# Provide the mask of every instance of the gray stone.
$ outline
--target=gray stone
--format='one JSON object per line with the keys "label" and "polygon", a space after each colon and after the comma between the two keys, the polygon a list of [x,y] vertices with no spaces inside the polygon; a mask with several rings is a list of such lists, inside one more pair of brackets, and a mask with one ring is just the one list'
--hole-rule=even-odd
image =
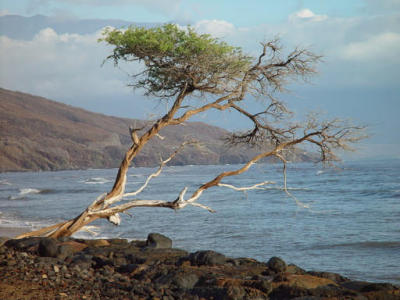
{"label": "gray stone", "polygon": [[272,257],[267,263],[267,267],[271,270],[277,273],[281,273],[286,271],[287,266],[286,264],[281,258],[277,257]]}
{"label": "gray stone", "polygon": [[172,247],[172,240],[165,236],[157,233],[151,233],[148,235],[147,242],[147,246],[151,248],[161,249],[170,248]]}
{"label": "gray stone", "polygon": [[197,275],[192,273],[193,274],[180,274],[175,276],[174,282],[179,288],[184,289],[192,289],[196,284],[199,280],[198,276]]}
{"label": "gray stone", "polygon": [[4,244],[6,247],[11,248],[18,250],[25,250],[38,247],[39,242],[43,239],[42,238],[36,237],[27,237],[29,238],[17,239],[13,239],[7,240]]}
{"label": "gray stone", "polygon": [[225,264],[227,259],[224,255],[214,251],[208,250],[206,251],[198,251],[194,253],[191,253],[188,257],[192,265],[199,265],[197,266],[204,265],[216,265]]}
{"label": "gray stone", "polygon": [[64,259],[69,256],[73,254],[74,252],[74,251],[73,247],[67,244],[65,245],[60,245],[57,250],[57,258]]}
{"label": "gray stone", "polygon": [[42,238],[39,243],[38,252],[40,256],[45,257],[57,257],[58,251],[58,244],[56,240],[51,238]]}

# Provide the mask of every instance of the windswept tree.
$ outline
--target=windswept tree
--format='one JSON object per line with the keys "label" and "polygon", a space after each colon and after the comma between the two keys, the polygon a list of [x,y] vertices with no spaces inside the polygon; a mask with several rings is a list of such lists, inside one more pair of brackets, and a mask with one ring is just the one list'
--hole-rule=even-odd
{"label": "windswept tree", "polygon": [[[73,219],[20,236],[47,236],[52,237],[69,236],[96,219],[105,218],[115,224],[121,223],[119,213],[137,207],[163,207],[177,210],[189,205],[197,206],[213,212],[212,208],[199,203],[200,196],[209,188],[218,186],[238,190],[253,189],[268,184],[268,180],[249,187],[236,187],[222,182],[226,177],[238,175],[248,171],[252,165],[267,157],[276,157],[286,166],[285,152],[303,144],[309,144],[319,152],[321,162],[331,162],[337,160],[337,150],[348,150],[350,144],[362,138],[360,127],[352,126],[340,120],[322,121],[312,115],[302,123],[293,122],[291,112],[277,96],[286,89],[287,85],[295,80],[306,80],[317,72],[315,68],[321,57],[306,49],[297,48],[285,55],[278,39],[261,44],[260,54],[256,57],[246,55],[240,48],[231,46],[224,42],[205,34],[198,34],[191,27],[182,29],[172,23],[160,27],[152,28],[131,27],[125,30],[109,29],[104,31],[102,40],[113,47],[112,53],[105,59],[112,61],[116,66],[122,63],[136,62],[137,70],[131,77],[131,86],[157,101],[168,101],[168,111],[160,118],[142,128],[130,127],[132,144],[126,152],[111,190],[95,199],[83,212]],[[134,159],[150,139],[160,137],[160,131],[167,126],[178,126],[186,122],[192,117],[210,110],[223,111],[235,111],[242,117],[250,121],[251,127],[246,131],[234,133],[225,142],[233,144],[243,144],[255,147],[260,153],[235,170],[223,172],[201,185],[188,196],[186,186],[175,199],[156,200],[139,199],[138,195],[146,188],[151,179],[159,175],[164,165],[170,161],[181,149],[193,141],[186,141],[175,150],[167,159],[161,160],[159,169],[149,176],[137,191],[126,191],[127,173]],[[261,109],[255,112],[248,109],[253,101],[263,104]]]}

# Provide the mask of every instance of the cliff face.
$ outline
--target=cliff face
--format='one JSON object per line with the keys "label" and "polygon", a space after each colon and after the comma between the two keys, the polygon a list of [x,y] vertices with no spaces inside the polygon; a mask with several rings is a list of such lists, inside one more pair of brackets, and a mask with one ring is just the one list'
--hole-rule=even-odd
{"label": "cliff face", "polygon": [[[144,125],[146,121],[118,118],[94,113],[43,98],[23,93],[0,89],[0,171],[27,171],[97,168],[110,168],[118,166],[125,152],[131,144],[128,127],[136,122],[137,127]],[[226,147],[221,139],[230,132],[220,128],[197,122],[192,122],[184,125],[165,128],[161,133],[164,139],[155,139],[147,144],[134,162],[136,166],[153,166],[158,164],[160,155],[166,158],[176,146],[186,139],[194,138],[203,143],[199,146],[188,148],[172,160],[171,165],[194,164],[242,163],[255,154],[254,150],[242,148]],[[295,159],[305,160],[309,157],[297,154]]]}

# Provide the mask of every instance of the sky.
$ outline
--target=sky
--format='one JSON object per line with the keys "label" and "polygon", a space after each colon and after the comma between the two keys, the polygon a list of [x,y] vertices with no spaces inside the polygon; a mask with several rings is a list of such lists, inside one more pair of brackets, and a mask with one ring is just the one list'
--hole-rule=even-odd
{"label": "sky", "polygon": [[[291,92],[281,96],[293,110],[300,115],[310,111],[322,112],[329,117],[351,118],[356,123],[368,125],[370,138],[361,143],[357,157],[400,157],[400,15],[400,0],[283,0],[279,1],[261,0],[231,1],[156,0],[0,0],[0,16],[13,14],[28,17],[40,14],[52,17],[56,20],[97,19],[119,19],[134,22],[147,22],[151,23],[174,22],[181,25],[190,24],[198,31],[211,34],[243,49],[254,56],[260,51],[259,43],[278,36],[287,50],[297,46],[309,48],[313,51],[324,56],[323,61],[318,67],[319,75],[311,80],[310,84],[295,83],[291,85]],[[19,40],[0,35],[0,87],[23,91],[94,111],[124,117],[147,118],[165,109],[148,100],[144,105],[140,94],[134,93],[126,86],[130,79],[127,75],[135,66],[114,68],[112,64],[100,65],[111,49],[104,44],[96,42],[101,35],[100,31],[88,34],[58,33],[51,27],[36,33],[30,40]],[[246,124],[233,119],[227,113],[216,119],[213,114],[207,114],[199,119],[230,129],[243,128]]]}

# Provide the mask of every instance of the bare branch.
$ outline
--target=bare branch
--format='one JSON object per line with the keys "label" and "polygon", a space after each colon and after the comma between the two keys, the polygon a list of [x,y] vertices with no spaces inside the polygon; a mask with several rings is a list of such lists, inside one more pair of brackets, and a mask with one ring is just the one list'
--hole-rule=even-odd
{"label": "bare branch", "polygon": [[303,208],[310,208],[309,205],[305,204],[304,203],[300,201],[288,191],[287,184],[287,162],[283,156],[278,153],[274,155],[281,160],[283,164],[283,168],[284,184],[284,190],[287,195],[291,198],[294,199],[297,205]]}
{"label": "bare branch", "polygon": [[265,189],[260,187],[266,185],[271,184],[275,184],[275,182],[269,181],[263,181],[265,182],[258,183],[253,185],[249,187],[236,187],[232,185],[228,184],[226,184],[220,183],[216,185],[218,186],[230,188],[237,191],[245,191],[259,189]]}

